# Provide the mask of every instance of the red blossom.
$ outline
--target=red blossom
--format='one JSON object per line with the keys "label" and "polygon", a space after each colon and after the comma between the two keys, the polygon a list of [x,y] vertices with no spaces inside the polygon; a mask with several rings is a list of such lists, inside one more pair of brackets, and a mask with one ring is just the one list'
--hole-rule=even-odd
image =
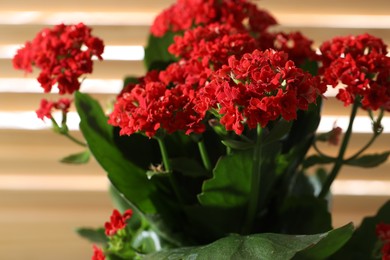
{"label": "red blossom", "polygon": [[386,241],[390,242],[390,224],[380,223],[376,225],[376,234],[382,241]]}
{"label": "red blossom", "polygon": [[101,250],[103,249],[101,249],[95,245],[93,245],[93,255],[91,259],[94,260],[105,260],[105,256],[103,251]]}
{"label": "red blossom", "polygon": [[110,218],[110,221],[105,223],[105,234],[108,236],[112,236],[116,234],[118,230],[125,228],[127,219],[130,219],[133,213],[131,209],[126,210],[122,215],[118,210],[114,209],[112,214]]}
{"label": "red blossom", "polygon": [[53,86],[57,83],[60,94],[72,93],[80,88],[80,83],[79,78],[84,74],[92,72],[93,68],[92,56],[97,56],[100,60],[104,49],[104,45],[102,40],[91,35],[91,28],[80,23],[76,25],[68,25],[60,24],[51,29],[47,28],[38,33],[34,39],[30,42],[26,42],[25,46],[18,50],[13,59],[13,64],[16,69],[24,70],[28,73],[32,72],[33,65],[41,70],[38,80],[45,92],[50,92]]}
{"label": "red blossom", "polygon": [[201,61],[204,67],[209,67],[211,64],[215,70],[218,69],[227,62],[228,57],[232,55],[240,56],[245,53],[253,51],[257,46],[254,38],[245,30],[240,30],[235,28],[230,25],[226,24],[213,23],[204,27],[200,26],[192,30],[186,31],[183,36],[176,36],[174,39],[174,43],[167,49],[173,54],[187,60],[197,60]]}
{"label": "red blossom", "polygon": [[221,122],[228,130],[234,130],[238,135],[242,133],[245,124],[250,128],[255,128],[259,123],[263,128],[267,125],[269,121],[275,120],[280,116],[287,120],[292,120],[296,118],[296,113],[297,109],[306,110],[310,103],[315,103],[317,97],[325,91],[325,87],[318,78],[314,77],[307,73],[296,67],[292,61],[289,61],[285,53],[272,50],[261,51],[256,50],[251,53],[246,53],[238,60],[234,55],[229,58],[228,65],[224,65],[221,69],[215,72],[215,78],[207,85],[199,91],[196,109],[201,114],[206,113],[210,108],[214,108],[222,115]]}
{"label": "red blossom", "polygon": [[383,245],[381,249],[382,256],[382,260],[390,260],[390,224],[380,223],[376,225],[376,234],[379,239],[383,242]]}
{"label": "red blossom", "polygon": [[390,260],[390,242],[385,243],[382,247],[381,252],[382,256],[382,260]]}
{"label": "red blossom", "polygon": [[323,43],[320,48],[322,66],[319,71],[323,76],[326,83],[335,87],[339,87],[339,93],[335,97],[344,102],[345,107],[354,102],[357,97],[361,98],[362,108],[367,109],[376,110],[380,108],[390,111],[390,57],[386,57],[387,51],[387,47],[381,39],[368,34],[363,35],[342,37],[337,37],[330,41]]}
{"label": "red blossom", "polygon": [[45,118],[51,119],[52,117],[52,113],[54,109],[60,110],[62,113],[66,113],[70,110],[69,109],[71,102],[72,101],[66,98],[62,98],[56,102],[49,101],[46,99],[42,99],[40,104],[40,108],[36,111],[37,117],[43,120]]}
{"label": "red blossom", "polygon": [[269,13],[264,10],[259,9],[256,5],[245,0],[226,0],[222,1],[216,0],[180,0],[157,16],[151,28],[151,31],[154,36],[161,37],[169,30],[174,32],[187,30],[193,26],[201,24],[206,25],[217,22],[231,25],[231,26],[239,29],[243,29],[249,26],[248,31],[253,32],[262,33],[271,25],[276,24],[276,20]]}
{"label": "red blossom", "polygon": [[195,111],[193,102],[194,100],[195,92],[192,86],[187,84],[179,84],[169,89],[162,81],[149,82],[137,84],[128,92],[123,94],[119,97],[109,118],[109,123],[113,125],[121,128],[120,135],[130,135],[137,132],[144,132],[148,137],[153,137],[159,129],[163,129],[170,133],[181,130],[185,131],[188,134],[192,132],[200,133],[204,131],[205,127],[201,122],[202,118],[200,114]]}

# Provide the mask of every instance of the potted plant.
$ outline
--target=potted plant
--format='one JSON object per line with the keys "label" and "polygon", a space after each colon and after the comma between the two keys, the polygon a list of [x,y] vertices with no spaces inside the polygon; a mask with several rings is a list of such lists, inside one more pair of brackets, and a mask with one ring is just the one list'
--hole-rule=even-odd
{"label": "potted plant", "polygon": [[[41,70],[38,79],[46,93],[54,86],[63,94],[73,94],[85,143],[73,137],[67,127],[67,115],[71,102],[67,97],[57,101],[43,100],[37,112],[39,118],[50,118],[55,131],[86,147],[85,152],[67,157],[66,162],[85,162],[91,153],[104,169],[112,185],[111,193],[118,208],[103,228],[78,230],[80,234],[95,242],[93,259],[352,259],[386,258],[390,256],[390,203],[385,204],[376,217],[365,220],[357,229],[350,223],[333,230],[329,209],[330,187],[344,165],[360,167],[374,167],[386,161],[390,153],[366,154],[367,149],[383,131],[381,123],[385,111],[390,111],[390,59],[387,55],[387,47],[381,39],[368,34],[340,37],[324,42],[317,53],[312,46],[313,42],[299,32],[287,33],[268,30],[277,23],[272,15],[248,0],[201,1],[179,1],[156,16],[145,51],[146,76],[140,77],[127,77],[110,113],[106,114],[98,102],[79,90],[84,76],[93,70],[92,56],[102,59],[104,44],[102,40],[92,35],[89,27],[81,23],[77,25],[58,25],[51,29],[45,29],[18,51],[13,60],[15,68],[31,72],[33,65]],[[332,88],[338,88],[337,98],[351,111],[348,126],[344,134],[337,125],[326,133],[317,133],[326,92]],[[372,121],[372,139],[351,157],[346,155],[355,117],[359,109],[365,110]],[[339,149],[336,156],[327,155],[318,148],[317,142],[329,142]],[[59,123],[51,116],[54,109],[62,111],[63,118]]]}

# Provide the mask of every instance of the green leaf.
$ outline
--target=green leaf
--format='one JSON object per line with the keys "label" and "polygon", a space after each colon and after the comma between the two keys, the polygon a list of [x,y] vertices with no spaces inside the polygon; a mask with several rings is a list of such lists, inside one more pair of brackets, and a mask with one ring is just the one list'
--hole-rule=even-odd
{"label": "green leaf", "polygon": [[294,234],[314,234],[324,232],[332,228],[331,221],[331,216],[328,210],[328,201],[314,197],[308,196],[298,196],[296,197],[289,197],[285,199],[283,204],[280,206],[279,211],[280,220],[279,221],[281,229],[280,229],[283,233]]}
{"label": "green leaf", "polygon": [[127,76],[129,77],[125,77],[123,83],[123,87],[127,86],[128,84],[132,83],[136,84],[139,83],[139,77],[131,76]]}
{"label": "green leaf", "polygon": [[237,150],[245,150],[252,149],[255,145],[255,143],[249,142],[240,141],[236,140],[222,140],[221,142],[227,147]]}
{"label": "green leaf", "polygon": [[174,158],[170,160],[172,169],[181,173],[186,176],[191,177],[203,177],[208,175],[208,174],[204,167],[201,165],[195,160],[191,158],[184,157],[180,157],[178,158]]}
{"label": "green leaf", "polygon": [[332,254],[347,241],[352,234],[353,230],[352,224],[325,233],[313,235],[289,235],[266,233],[246,236],[232,235],[218,240],[205,246],[181,248],[170,250],[161,251],[144,257],[145,260],[164,259],[176,260],[181,259],[189,259],[193,260],[198,259],[250,259],[273,260],[286,260],[291,259],[299,253],[299,257],[295,259],[309,259],[305,257],[315,255],[315,259],[325,259]]}
{"label": "green leaf", "polygon": [[383,153],[377,154],[364,155],[358,158],[346,161],[345,164],[352,166],[356,166],[368,168],[375,167],[387,161],[388,158],[390,154],[390,151],[388,151]]}
{"label": "green leaf", "polygon": [[[300,260],[318,260],[327,259],[331,256],[341,248],[350,240],[352,236],[354,231],[354,227],[352,223],[350,223],[344,226],[326,233],[327,235],[323,237],[319,242],[298,253],[293,259]],[[347,258],[340,258],[343,259],[349,259]]]}
{"label": "green leaf", "polygon": [[132,242],[132,247],[136,249],[136,250],[145,254],[149,253],[153,253],[159,250],[160,244],[160,240],[156,233],[154,231],[148,230],[149,231],[144,230],[144,231],[139,232],[134,238]]}
{"label": "green leaf", "polygon": [[138,167],[130,161],[126,160],[120,151],[115,145],[113,139],[113,127],[107,123],[107,118],[104,113],[98,102],[86,94],[76,92],[75,99],[77,110],[81,120],[80,124],[80,128],[88,144],[89,148],[96,159],[105,170],[112,184],[130,201],[143,212],[148,213],[156,213],[157,211],[151,200],[151,196],[155,191],[155,187],[147,178],[144,170]]}
{"label": "green leaf", "polygon": [[280,119],[272,128],[270,131],[265,137],[263,141],[264,144],[272,143],[273,142],[278,141],[284,137],[289,133],[293,123],[292,121],[287,121],[283,119]]}
{"label": "green leaf", "polygon": [[148,71],[155,69],[160,70],[164,69],[171,63],[177,60],[177,58],[168,52],[168,47],[173,43],[173,39],[176,34],[172,32],[168,31],[163,37],[156,37],[150,34],[147,45],[145,49],[145,54],[144,61]]}
{"label": "green leaf", "polygon": [[318,75],[318,67],[319,69],[318,63],[317,61],[313,61],[313,60],[306,59],[300,66],[304,71],[306,71],[315,76],[316,75]]}
{"label": "green leaf", "polygon": [[217,163],[213,173],[214,173],[213,178],[205,181],[202,187],[202,193],[198,195],[198,199],[201,204],[205,206],[217,206],[223,208],[229,208],[243,205],[247,202],[251,184],[251,177],[253,161],[252,158],[252,151],[247,151],[243,152],[238,152],[221,158]]}
{"label": "green leaf", "polygon": [[107,235],[106,237],[104,228],[95,229],[89,228],[78,228],[76,231],[80,236],[88,240],[93,243],[107,244],[108,240]]}
{"label": "green leaf", "polygon": [[345,245],[345,246],[334,255],[331,259],[334,260],[343,259],[370,260],[379,259],[375,257],[375,250],[378,239],[375,232],[376,228],[376,225],[382,222],[385,223],[390,223],[390,199],[381,207],[375,216],[367,217],[362,221],[361,225],[357,228],[352,237]]}
{"label": "green leaf", "polygon": [[311,155],[304,160],[303,164],[302,164],[304,168],[308,168],[315,165],[324,164],[333,163],[335,160],[335,158],[322,156],[316,155]]}
{"label": "green leaf", "polygon": [[63,158],[63,159],[60,160],[60,162],[70,164],[84,164],[88,162],[90,158],[90,152],[91,151],[87,150],[80,153],[73,154]]}

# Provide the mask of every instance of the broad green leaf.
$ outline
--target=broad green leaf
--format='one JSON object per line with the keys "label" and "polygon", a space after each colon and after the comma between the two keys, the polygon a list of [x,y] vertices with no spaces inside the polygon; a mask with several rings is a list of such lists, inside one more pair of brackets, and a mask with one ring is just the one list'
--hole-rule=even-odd
{"label": "broad green leaf", "polygon": [[268,134],[266,136],[265,134],[264,141],[263,139],[264,144],[273,142],[278,141],[284,137],[289,133],[293,123],[292,121],[287,121],[283,119],[280,119],[272,128]]}
{"label": "broad green leaf", "polygon": [[388,158],[390,154],[390,151],[389,151],[382,153],[378,154],[374,154],[364,155],[355,159],[346,161],[345,164],[352,166],[356,166],[368,168],[375,167],[387,161]]}
{"label": "broad green leaf", "polygon": [[131,83],[135,83],[133,84],[139,83],[139,77],[129,76],[127,77],[125,77],[123,81],[123,87],[124,87]]}
{"label": "broad green leaf", "polygon": [[334,255],[331,259],[334,260],[342,259],[365,260],[372,260],[376,259],[375,254],[376,245],[378,238],[375,233],[376,225],[382,222],[387,224],[390,223],[390,200],[388,200],[379,210],[375,216],[368,217],[364,218],[360,226],[357,228],[352,237],[345,245],[345,246]]}
{"label": "broad green leaf", "polygon": [[80,124],[80,128],[88,144],[89,148],[96,159],[105,170],[111,182],[127,199],[133,203],[142,211],[146,213],[157,213],[156,209],[151,200],[151,196],[155,191],[155,187],[147,178],[144,170],[124,158],[122,154],[115,145],[113,139],[113,127],[107,123],[107,118],[104,113],[98,102],[86,94],[76,92],[75,99],[77,110],[81,120]]}
{"label": "broad green leaf", "polygon": [[332,228],[331,221],[331,215],[328,210],[328,202],[325,200],[310,196],[298,196],[296,197],[289,197],[285,199],[283,204],[279,207],[279,216],[278,221],[280,226],[280,230],[289,234],[314,234],[324,232]]}
{"label": "broad green leaf", "polygon": [[84,164],[88,162],[90,158],[90,152],[91,151],[87,150],[80,153],[73,154],[63,158],[63,159],[60,160],[60,162],[70,164]]}
{"label": "broad green leaf", "polygon": [[237,150],[245,150],[252,149],[255,145],[255,143],[249,142],[240,141],[236,140],[231,140],[227,139],[229,140],[222,140],[221,142],[227,147]]}
{"label": "broad green leaf", "polygon": [[[326,233],[327,235],[320,240],[319,242],[308,248],[298,253],[293,259],[300,260],[317,260],[328,259],[336,252],[346,244],[351,238],[354,232],[354,227],[352,223],[350,223],[344,226]],[[347,258],[341,258],[344,259],[349,259]]]}
{"label": "broad green leaf", "polygon": [[306,111],[301,110],[297,112],[297,119],[293,121],[293,124],[287,138],[283,143],[283,151],[286,152],[293,148],[300,148],[295,150],[295,154],[296,154],[303,158],[307,151],[310,147],[314,138],[315,133],[317,129],[321,118],[320,115],[322,101],[321,97],[317,97],[317,104],[313,104],[309,105],[309,109]]}
{"label": "broad green leaf", "polygon": [[132,245],[132,247],[136,249],[144,254],[153,253],[161,249],[161,244],[160,240],[158,236],[154,231],[148,230],[144,230],[140,232],[133,238]]}
{"label": "broad green leaf", "polygon": [[184,157],[180,157],[178,158],[174,158],[170,160],[172,169],[181,173],[186,176],[191,177],[201,177],[208,176],[207,172],[203,166],[199,164],[199,162],[191,158]]}
{"label": "broad green leaf", "polygon": [[316,75],[318,75],[318,63],[319,62],[307,59],[299,66],[305,71],[306,71],[315,76]]}
{"label": "broad green leaf", "polygon": [[78,228],[76,231],[80,236],[88,240],[93,243],[107,244],[108,240],[107,235],[106,237],[104,228],[95,229],[89,228]]}
{"label": "broad green leaf", "polygon": [[295,177],[301,166],[313,142],[316,130],[317,130],[320,120],[320,109],[322,100],[320,96],[317,100],[317,105],[313,104],[309,105],[309,109],[306,111],[298,111],[297,116],[297,120],[294,121],[287,138],[283,140],[283,144],[281,153],[285,158],[284,160],[289,163],[288,167],[283,169],[282,178],[282,183],[281,187],[282,193],[287,193],[288,195],[293,187]]}
{"label": "broad green leaf", "polygon": [[126,159],[137,166],[145,170],[145,171],[149,169],[151,165],[155,165],[160,164],[162,160],[158,144],[156,140],[147,137],[139,133],[136,133],[129,136],[125,135],[123,136],[119,135],[120,128],[114,128],[113,138],[115,145],[121,152]]}
{"label": "broad green leaf", "polygon": [[322,156],[316,155],[311,155],[304,160],[303,165],[304,168],[308,168],[315,165],[326,164],[335,162],[336,159],[335,158]]}
{"label": "broad green leaf", "polygon": [[296,257],[296,259],[310,259],[305,257],[310,255],[315,255],[315,259],[325,259],[332,254],[347,241],[352,234],[353,230],[352,224],[325,233],[313,235],[288,235],[268,233],[250,235],[246,236],[232,235],[218,240],[205,246],[181,248],[161,251],[150,255],[146,255],[143,259],[147,260],[162,259],[167,259],[174,260],[183,259],[187,260],[204,259],[222,260],[229,259],[244,259],[279,260],[286,260],[291,259],[299,254],[302,258]]}
{"label": "broad green leaf", "polygon": [[148,71],[155,69],[160,70],[164,69],[172,62],[178,59],[173,55],[168,52],[168,47],[173,43],[173,39],[176,34],[172,32],[168,31],[163,37],[156,37],[152,35],[149,36],[147,45],[145,49],[145,54],[144,61]]}
{"label": "broad green leaf", "polygon": [[245,151],[243,152],[238,152],[221,158],[217,163],[213,173],[213,178],[205,181],[202,187],[202,193],[197,197],[200,203],[205,206],[217,206],[221,208],[229,208],[243,205],[247,202],[249,193],[250,192],[252,167],[253,163],[252,156],[253,151]]}

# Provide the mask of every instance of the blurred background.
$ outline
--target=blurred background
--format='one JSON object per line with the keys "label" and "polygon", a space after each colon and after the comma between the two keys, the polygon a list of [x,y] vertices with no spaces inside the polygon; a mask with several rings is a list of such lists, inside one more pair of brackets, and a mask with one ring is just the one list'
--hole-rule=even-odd
{"label": "blurred background", "polygon": [[[108,184],[104,172],[94,160],[85,165],[78,166],[61,164],[59,160],[68,155],[83,150],[63,137],[53,133],[49,125],[36,118],[35,112],[42,97],[55,100],[57,94],[44,95],[32,75],[25,76],[24,72],[13,70],[11,61],[16,49],[36,35],[42,29],[62,22],[67,23],[83,22],[93,28],[93,34],[103,39],[107,46],[103,62],[96,62],[94,72],[83,84],[82,91],[90,93],[104,104],[108,104],[120,90],[125,75],[141,76],[145,72],[142,60],[149,27],[157,13],[172,4],[175,0],[84,0],[71,0],[50,2],[42,0],[0,0],[0,259],[91,259],[92,245],[76,235],[75,230],[79,226],[101,227],[111,214],[112,206],[107,190]],[[339,35],[356,34],[367,32],[384,39],[385,43],[390,44],[390,0],[344,0],[311,1],[307,0],[263,0],[255,3],[271,12],[280,23],[276,30],[293,31],[299,30],[315,41],[315,47],[323,41]],[[366,169],[344,167],[333,189],[334,194],[332,205],[335,228],[351,221],[358,225],[364,216],[374,214],[383,203],[390,198],[390,161],[379,167]],[[335,120],[345,131],[349,110],[330,95],[324,105],[324,116],[321,125],[321,131],[330,131]],[[350,152],[356,151],[365,144],[370,137],[371,126],[365,113],[361,112],[357,120],[356,134],[352,139]],[[390,150],[390,131],[389,116],[384,119],[385,132],[374,145],[370,152]],[[321,147],[326,152],[335,154],[335,148],[325,144]],[[77,129],[77,117],[71,126],[75,135],[81,137]]]}

